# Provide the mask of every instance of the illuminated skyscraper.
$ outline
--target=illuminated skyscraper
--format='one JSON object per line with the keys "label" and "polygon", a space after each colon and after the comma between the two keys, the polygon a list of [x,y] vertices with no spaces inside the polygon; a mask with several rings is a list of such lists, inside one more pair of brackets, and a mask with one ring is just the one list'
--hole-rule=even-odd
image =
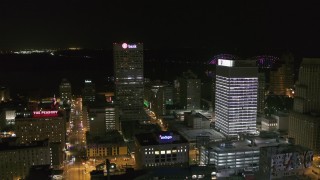
{"label": "illuminated skyscraper", "polygon": [[258,70],[256,66],[249,61],[238,61],[218,59],[218,64],[216,70],[216,105],[215,109],[216,113],[216,127],[224,134],[228,136],[235,136],[241,133],[256,133],[257,100],[258,82]]}
{"label": "illuminated skyscraper", "polygon": [[122,124],[122,127],[126,126],[132,126],[134,122],[143,121],[146,116],[143,110],[144,85],[143,66],[143,43],[132,44],[122,43],[123,44],[114,43],[113,46],[114,70],[115,80],[115,94],[116,104],[120,109],[120,120]]}

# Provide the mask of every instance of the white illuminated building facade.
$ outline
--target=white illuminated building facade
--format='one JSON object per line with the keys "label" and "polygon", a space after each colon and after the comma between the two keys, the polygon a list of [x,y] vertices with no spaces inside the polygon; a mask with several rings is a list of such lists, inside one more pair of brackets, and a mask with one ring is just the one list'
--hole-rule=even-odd
{"label": "white illuminated building facade", "polygon": [[140,120],[143,113],[143,105],[144,87],[143,64],[143,44],[141,43],[134,44],[122,43],[123,44],[114,43],[113,46],[114,66],[115,80],[115,96],[117,105],[120,107],[121,113],[121,121],[135,121]]}
{"label": "white illuminated building facade", "polygon": [[220,130],[224,134],[228,136],[236,136],[240,133],[256,133],[257,100],[258,84],[258,72],[256,67],[249,61],[239,61],[219,59],[218,64],[216,70],[216,105],[215,109],[216,113],[216,128]]}

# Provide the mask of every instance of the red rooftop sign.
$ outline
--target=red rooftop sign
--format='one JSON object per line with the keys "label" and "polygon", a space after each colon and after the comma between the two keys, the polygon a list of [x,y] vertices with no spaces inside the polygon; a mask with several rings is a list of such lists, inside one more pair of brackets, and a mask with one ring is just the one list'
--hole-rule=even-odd
{"label": "red rooftop sign", "polygon": [[57,117],[58,115],[58,111],[33,111],[33,117],[37,118],[40,117]]}

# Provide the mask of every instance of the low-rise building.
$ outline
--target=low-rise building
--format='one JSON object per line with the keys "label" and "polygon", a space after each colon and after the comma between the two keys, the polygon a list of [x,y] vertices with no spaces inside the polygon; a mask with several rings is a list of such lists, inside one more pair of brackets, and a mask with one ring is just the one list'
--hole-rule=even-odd
{"label": "low-rise building", "polygon": [[185,115],[185,121],[186,121],[188,126],[193,128],[194,129],[209,129],[210,127],[210,120],[204,116],[199,113],[195,113],[195,111],[191,111],[193,112],[186,112]]}
{"label": "low-rise building", "polygon": [[91,133],[87,133],[86,137],[87,141],[87,146],[86,153],[88,158],[104,158],[108,156],[117,156],[128,155],[128,147],[121,136],[117,131],[113,131],[103,136],[93,136],[89,134]]}
{"label": "low-rise building", "polygon": [[283,139],[258,136],[251,137],[246,137],[245,139],[237,141],[232,141],[214,142],[210,143],[206,146],[202,146],[200,149],[200,165],[214,165],[220,171],[240,172],[247,168],[250,168],[256,171],[259,167],[260,148],[282,144],[287,144],[287,141],[283,140]]}
{"label": "low-rise building", "polygon": [[259,167],[260,179],[264,180],[279,178],[279,179],[292,176],[303,175],[305,169],[312,165],[313,157],[313,152],[311,149],[307,148],[297,145],[280,145],[276,146],[262,147],[260,150],[260,156]]}
{"label": "low-rise building", "polygon": [[180,135],[179,133],[175,132],[160,132],[156,133],[151,133],[135,134],[135,142],[136,146],[135,155],[136,164],[137,168],[147,168],[166,167],[170,166],[171,167],[185,167],[189,165],[189,146],[187,140]]}

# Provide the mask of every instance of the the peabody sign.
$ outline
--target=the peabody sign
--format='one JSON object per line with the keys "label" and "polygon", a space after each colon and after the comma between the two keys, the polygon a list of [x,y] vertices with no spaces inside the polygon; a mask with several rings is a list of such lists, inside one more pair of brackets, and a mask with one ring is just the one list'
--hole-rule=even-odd
{"label": "the peabody sign", "polygon": [[57,117],[58,115],[58,111],[33,111],[33,117]]}

